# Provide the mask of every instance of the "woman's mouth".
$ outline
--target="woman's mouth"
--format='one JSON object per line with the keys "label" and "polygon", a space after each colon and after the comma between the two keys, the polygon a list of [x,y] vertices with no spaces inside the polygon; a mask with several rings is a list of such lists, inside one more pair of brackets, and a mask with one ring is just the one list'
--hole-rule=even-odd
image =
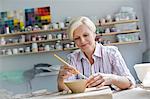
{"label": "woman's mouth", "polygon": [[85,44],[81,45],[81,48],[83,48],[87,47],[88,44]]}

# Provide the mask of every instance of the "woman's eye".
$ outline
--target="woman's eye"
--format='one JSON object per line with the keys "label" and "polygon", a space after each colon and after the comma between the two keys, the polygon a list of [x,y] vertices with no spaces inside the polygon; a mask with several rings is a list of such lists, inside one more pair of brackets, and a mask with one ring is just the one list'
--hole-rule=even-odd
{"label": "woman's eye", "polygon": [[86,37],[89,35],[86,34],[82,36]]}
{"label": "woman's eye", "polygon": [[79,39],[80,38],[74,38],[75,41]]}

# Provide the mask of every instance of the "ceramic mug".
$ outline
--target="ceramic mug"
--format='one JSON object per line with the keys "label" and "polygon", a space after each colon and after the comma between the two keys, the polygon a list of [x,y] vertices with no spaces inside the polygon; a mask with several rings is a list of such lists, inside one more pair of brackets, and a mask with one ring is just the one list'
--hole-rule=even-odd
{"label": "ceramic mug", "polygon": [[59,28],[62,29],[66,26],[65,25],[63,22],[59,22]]}
{"label": "ceramic mug", "polygon": [[19,49],[15,48],[11,51],[13,51],[13,54],[18,54],[18,50]]}
{"label": "ceramic mug", "polygon": [[52,23],[53,29],[58,29],[58,24],[57,23],[53,23],[53,25]]}

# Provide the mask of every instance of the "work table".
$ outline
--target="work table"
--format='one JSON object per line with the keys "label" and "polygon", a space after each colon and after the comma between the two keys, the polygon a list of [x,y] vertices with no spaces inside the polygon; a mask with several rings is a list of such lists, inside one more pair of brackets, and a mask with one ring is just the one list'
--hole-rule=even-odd
{"label": "work table", "polygon": [[135,88],[126,90],[119,91],[117,92],[113,92],[109,89],[111,88],[108,88],[97,90],[86,89],[86,92],[82,93],[70,94],[63,94],[60,92],[56,92],[52,94],[39,96],[28,98],[24,98],[27,99],[150,99],[150,90],[146,90],[139,87]]}

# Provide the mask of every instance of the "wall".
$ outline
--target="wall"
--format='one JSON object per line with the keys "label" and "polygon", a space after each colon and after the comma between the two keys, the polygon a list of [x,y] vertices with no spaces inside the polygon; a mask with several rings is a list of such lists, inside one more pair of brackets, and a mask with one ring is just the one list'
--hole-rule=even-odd
{"label": "wall", "polygon": [[[130,6],[134,8],[137,13],[137,16],[139,16],[140,22],[139,24],[142,31],[141,34],[142,40],[143,38],[143,43],[132,44],[124,45],[120,45],[118,46],[128,66],[135,78],[136,78],[135,72],[133,68],[134,64],[139,63],[141,63],[142,59],[142,54],[146,49],[145,33],[144,29],[143,16],[141,4],[142,3],[140,2],[144,0],[22,0],[6,0],[1,3],[0,4],[2,4],[2,11],[19,9],[32,8],[38,7],[49,6],[51,7],[52,15],[52,21],[55,22],[63,20],[66,17],[71,17],[83,15],[90,16],[94,16],[103,17],[107,15],[108,14],[112,15],[117,12],[120,8],[122,6]],[[62,64],[52,57],[51,53],[45,53],[43,54],[34,54],[30,55],[16,56],[6,57],[0,58],[0,63],[1,61],[0,67],[1,71],[25,70],[32,68],[34,64],[42,62],[43,63],[58,64]],[[32,81],[33,89],[34,90],[42,88],[47,88],[51,91],[55,91],[57,87],[56,84],[56,77],[58,76],[54,76],[50,77],[46,77],[45,79],[41,78],[37,78]],[[3,88],[9,89],[9,90],[14,92],[15,93],[20,93],[28,91],[27,86],[26,88],[27,83],[19,84],[14,84],[2,82],[0,87]],[[65,57],[67,54],[67,52],[60,52],[59,54]]]}
{"label": "wall", "polygon": [[[2,9],[2,3],[1,3],[0,4],[0,12]],[[3,2],[2,1],[2,0],[0,0],[0,2]]]}
{"label": "wall", "polygon": [[150,11],[148,10],[150,7],[150,1],[148,0],[142,0],[142,6],[143,4],[142,8],[143,7],[142,13],[143,11],[144,21],[145,29],[146,33],[147,45],[148,49],[150,49],[150,38],[149,40],[150,36],[150,33],[149,35],[150,29]]}

